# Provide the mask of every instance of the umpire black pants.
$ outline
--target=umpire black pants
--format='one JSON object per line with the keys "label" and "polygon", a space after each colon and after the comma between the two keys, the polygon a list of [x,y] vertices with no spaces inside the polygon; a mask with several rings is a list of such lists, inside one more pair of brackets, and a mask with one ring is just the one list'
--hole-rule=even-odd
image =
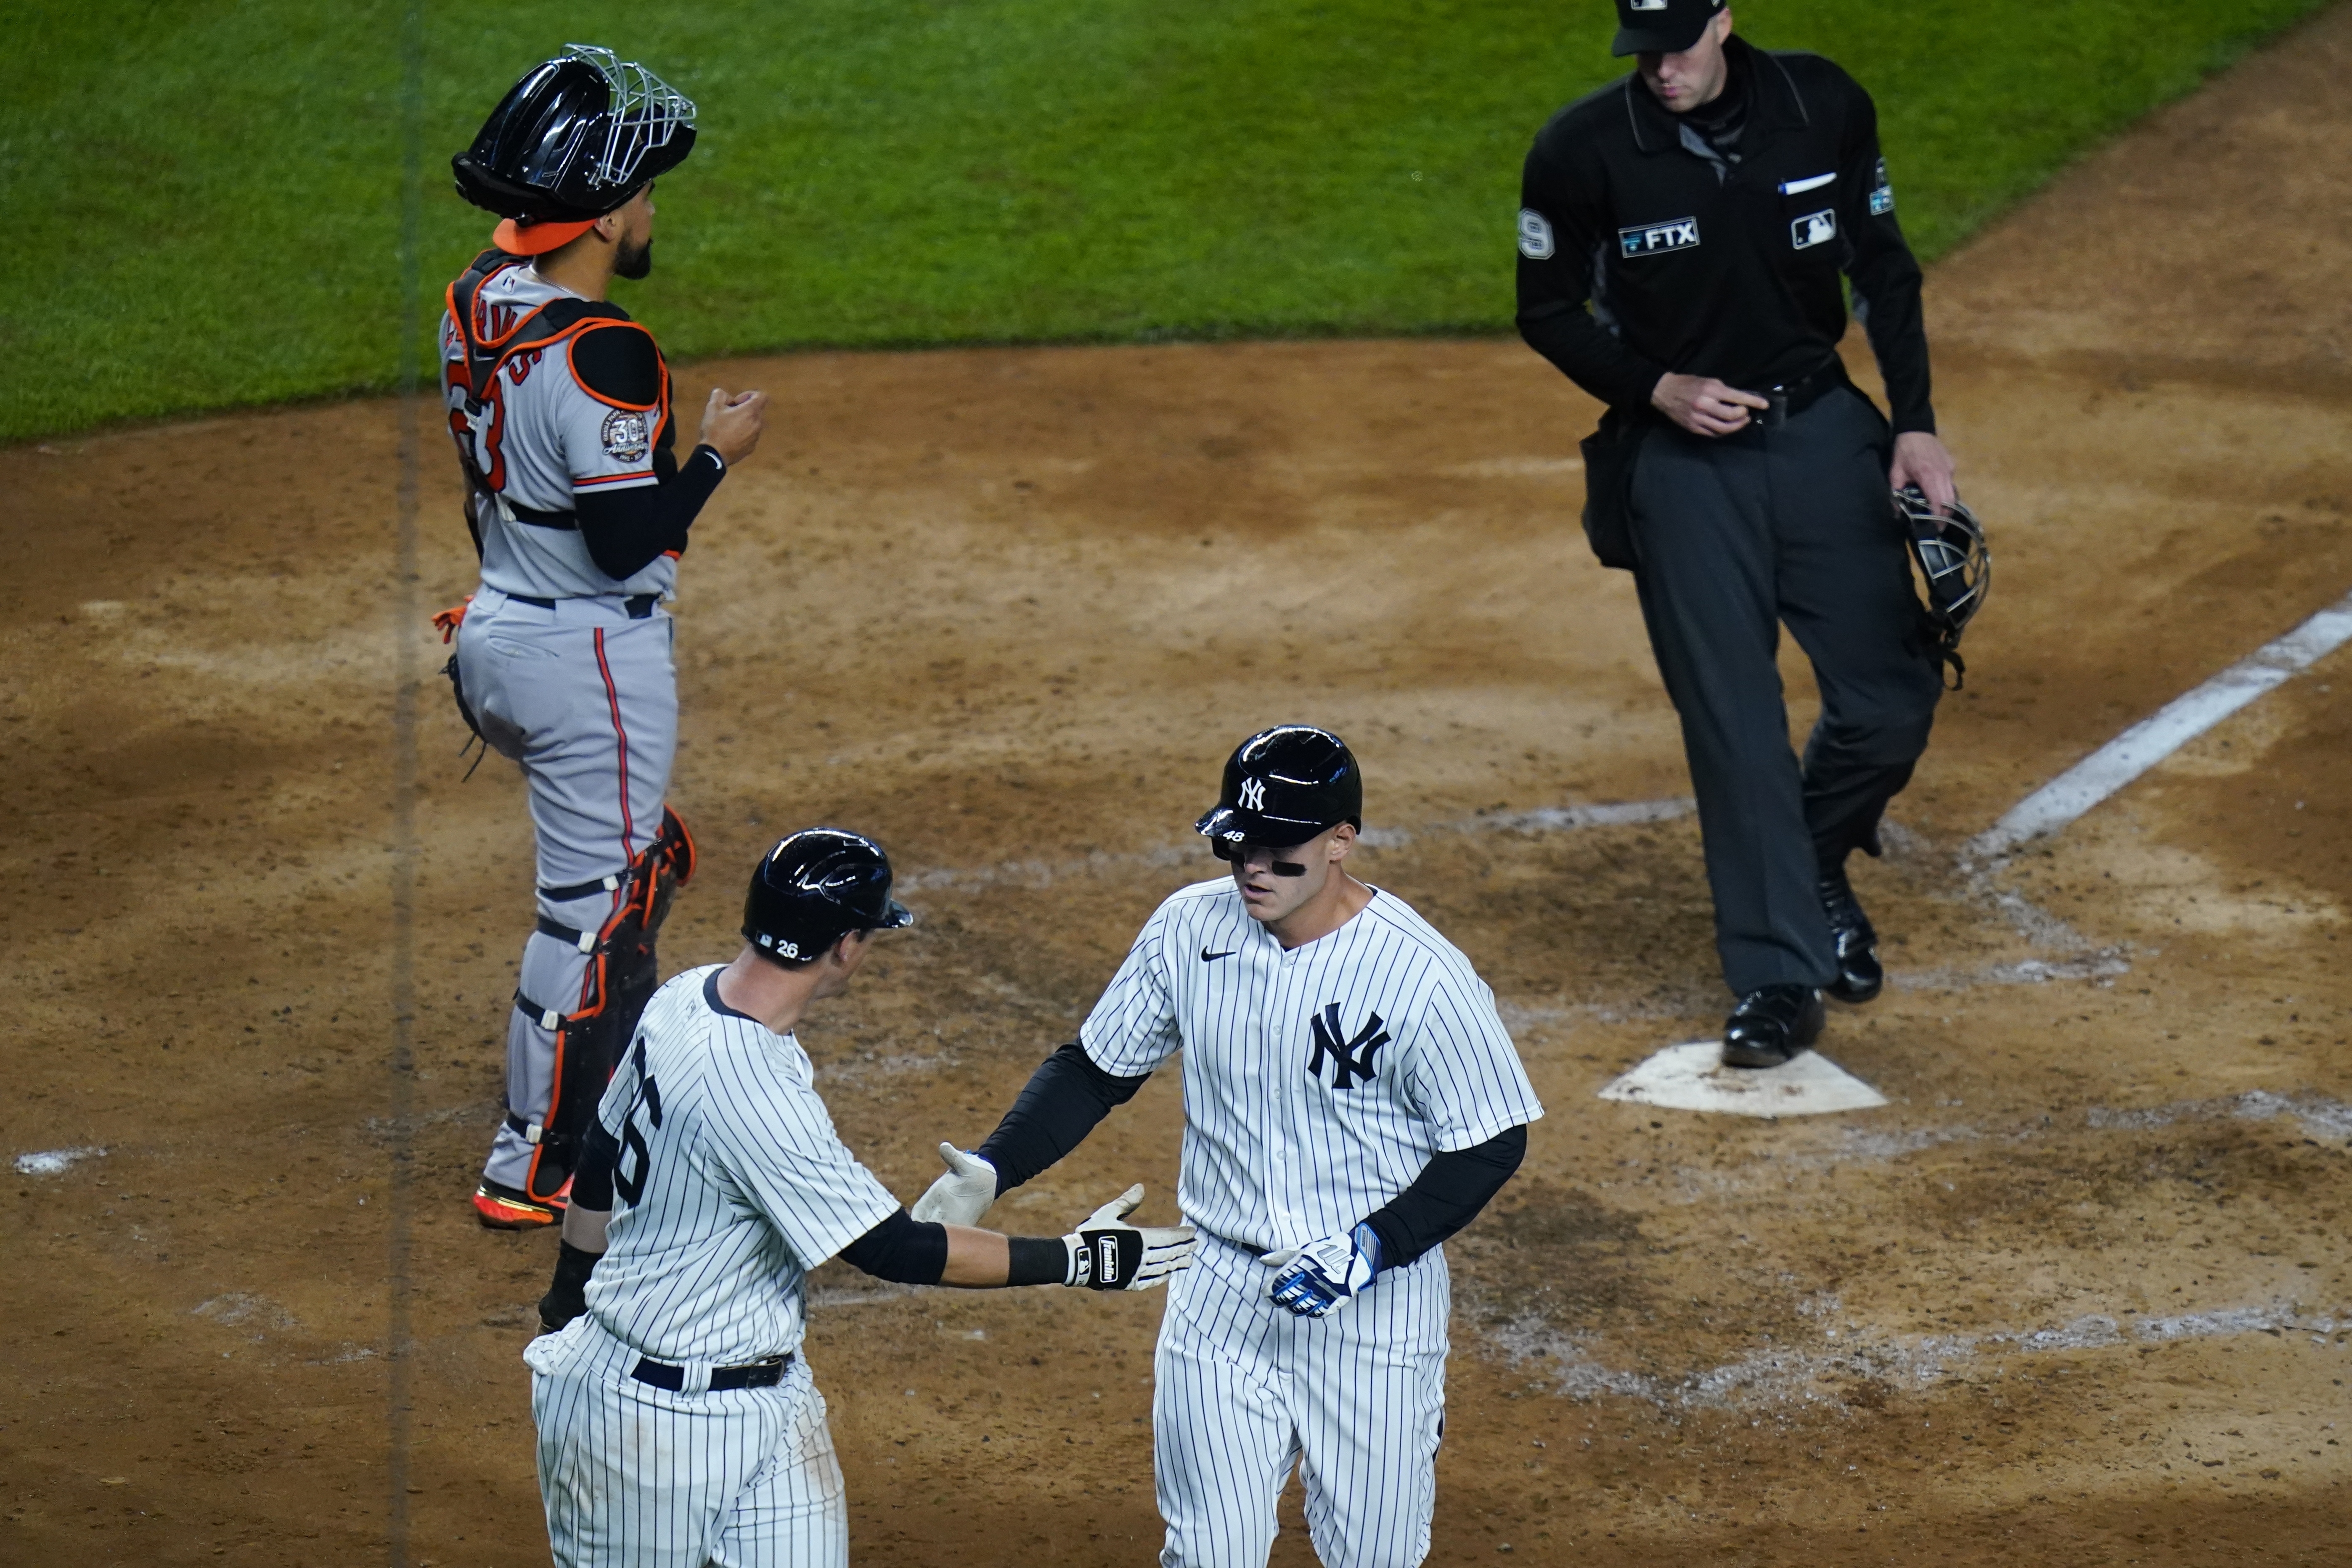
{"label": "umpire black pants", "polygon": [[[1841,386],[1772,429],[1754,423],[1734,436],[1706,439],[1664,423],[1648,433],[1635,463],[1632,496],[1640,602],[1661,674],[1680,717],[1699,815],[1724,978],[1738,995],[1775,982],[1822,986],[1835,977],[1833,944],[1815,890],[1820,873],[1873,838],[1885,806],[1906,784],[1927,742],[1942,683],[1912,583],[1906,537],[1888,501],[1888,425],[1861,392]],[[1813,664],[1822,707],[1801,764],[1791,752],[1775,649],[1784,622]]]}

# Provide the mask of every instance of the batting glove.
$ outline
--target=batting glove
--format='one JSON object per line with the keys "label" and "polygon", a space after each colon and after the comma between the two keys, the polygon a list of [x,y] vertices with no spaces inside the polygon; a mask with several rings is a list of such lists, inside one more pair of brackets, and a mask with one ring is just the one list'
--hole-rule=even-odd
{"label": "batting glove", "polygon": [[1158,1287],[1171,1274],[1191,1266],[1198,1242],[1192,1227],[1138,1227],[1125,1223],[1123,1218],[1141,1204],[1145,1189],[1139,1183],[1088,1217],[1076,1232],[1061,1238],[1069,1251],[1069,1271],[1063,1283],[1099,1291],[1141,1291]]}
{"label": "batting glove", "polygon": [[1261,1255],[1260,1263],[1277,1270],[1269,1288],[1271,1299],[1298,1316],[1321,1319],[1338,1310],[1373,1283],[1381,1266],[1378,1236],[1368,1224],[1359,1224],[1351,1233],[1331,1235],[1301,1247]]}
{"label": "batting glove", "polygon": [[998,1174],[992,1162],[944,1142],[938,1146],[948,1169],[912,1207],[909,1216],[918,1222],[975,1226],[998,1197]]}

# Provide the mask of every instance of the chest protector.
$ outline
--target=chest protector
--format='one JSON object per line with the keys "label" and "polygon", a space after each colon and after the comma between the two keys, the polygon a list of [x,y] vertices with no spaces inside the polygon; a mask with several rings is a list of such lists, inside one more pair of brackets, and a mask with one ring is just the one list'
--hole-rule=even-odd
{"label": "chest protector", "polygon": [[[465,358],[448,367],[451,390],[459,394],[447,413],[467,485],[466,517],[478,559],[482,552],[482,517],[499,507],[506,477],[501,446],[504,426],[501,371],[516,355],[569,350],[570,341],[583,332],[613,322],[644,332],[619,306],[562,295],[532,308],[482,303],[484,287],[509,269],[530,265],[529,260],[494,248],[481,252],[445,292],[447,311],[460,336]],[[541,515],[530,519],[541,526],[565,526],[564,522]]]}

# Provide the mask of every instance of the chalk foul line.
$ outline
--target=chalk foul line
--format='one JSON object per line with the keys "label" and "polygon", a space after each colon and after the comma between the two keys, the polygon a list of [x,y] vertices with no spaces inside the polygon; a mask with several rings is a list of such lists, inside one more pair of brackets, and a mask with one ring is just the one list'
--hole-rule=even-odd
{"label": "chalk foul line", "polygon": [[2032,839],[2056,831],[2123,789],[2182,746],[2352,640],[2352,594],[2347,596],[2132,727],[2020,802],[1990,829],[1967,844],[1963,862],[1998,859]]}

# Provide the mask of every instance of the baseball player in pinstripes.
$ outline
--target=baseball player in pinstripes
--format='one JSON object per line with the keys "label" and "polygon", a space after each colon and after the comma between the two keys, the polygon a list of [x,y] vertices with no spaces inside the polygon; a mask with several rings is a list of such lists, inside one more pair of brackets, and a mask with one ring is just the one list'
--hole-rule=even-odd
{"label": "baseball player in pinstripes", "polygon": [[1328,731],[1292,725],[1253,736],[1227,761],[1220,803],[1197,823],[1232,874],[1176,892],[1151,916],[1076,1040],[1049,1056],[976,1154],[940,1145],[950,1168],[915,1207],[915,1218],[974,1224],[999,1195],[1052,1166],[1180,1049],[1186,1053],[1180,1207],[1202,1233],[1197,1265],[1172,1286],[1155,1356],[1155,1470],[1167,1568],[1242,1568],[1265,1563],[1276,1531],[1276,1503],[1295,1464],[1302,1478],[1312,1544],[1330,1568],[1411,1568],[1429,1552],[1451,1292],[1441,1243],[1477,1214],[1519,1165],[1528,1123],[1543,1113],[1486,988],[1465,956],[1402,901],[1350,877],[1343,865],[1360,829],[1361,781],[1354,757]]}
{"label": "baseball player in pinstripes", "polygon": [[817,828],[782,839],[755,870],[746,898],[745,946],[731,964],[687,970],[657,991],[599,1106],[565,1218],[556,1277],[540,1309],[548,1332],[530,1345],[541,1483],[555,1563],[565,1568],[839,1568],[848,1558],[845,1493],[819,1395],[802,1354],[807,1272],[835,1254],[890,1281],[980,1288],[1055,1283],[1104,1290],[1147,1290],[1189,1264],[1196,1244],[1189,1227],[1139,1228],[1123,1222],[1143,1196],[1136,1186],[1062,1238],[1021,1238],[913,1219],[838,1140],[793,1028],[812,1003],[845,991],[876,932],[909,924],[881,848],[857,834]]}

